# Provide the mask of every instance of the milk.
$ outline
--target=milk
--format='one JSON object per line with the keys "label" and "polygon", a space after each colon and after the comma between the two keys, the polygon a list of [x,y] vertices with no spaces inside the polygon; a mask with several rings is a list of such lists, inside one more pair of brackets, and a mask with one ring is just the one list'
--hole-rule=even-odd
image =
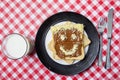
{"label": "milk", "polygon": [[4,53],[10,58],[15,59],[23,57],[23,56],[28,54],[31,50],[31,48],[30,41],[26,38],[18,34],[12,34],[8,36],[7,36],[5,40],[4,41],[4,46],[5,46],[4,50],[5,48]]}

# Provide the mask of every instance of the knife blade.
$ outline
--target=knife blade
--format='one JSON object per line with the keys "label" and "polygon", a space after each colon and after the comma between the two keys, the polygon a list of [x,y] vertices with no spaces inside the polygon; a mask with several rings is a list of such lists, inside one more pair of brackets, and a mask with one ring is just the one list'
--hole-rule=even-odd
{"label": "knife blade", "polygon": [[111,38],[112,32],[112,28],[113,16],[113,8],[109,10],[108,17],[108,23],[107,28],[108,26],[108,34],[107,32],[108,38]]}
{"label": "knife blade", "polygon": [[113,9],[113,8],[109,10],[108,17],[108,25],[107,23],[108,30],[107,37],[108,35],[108,40],[107,51],[106,62],[105,67],[106,69],[110,69],[111,68],[110,55],[110,47],[112,34],[112,30],[113,16],[113,11],[114,13]]}

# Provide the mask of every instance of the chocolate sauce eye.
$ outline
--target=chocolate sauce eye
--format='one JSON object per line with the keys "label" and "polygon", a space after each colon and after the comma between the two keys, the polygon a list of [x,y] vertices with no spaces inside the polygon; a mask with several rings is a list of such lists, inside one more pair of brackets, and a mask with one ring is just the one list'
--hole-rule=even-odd
{"label": "chocolate sauce eye", "polygon": [[71,34],[71,39],[73,39],[73,40],[77,39],[77,38],[76,34]]}
{"label": "chocolate sauce eye", "polygon": [[62,30],[58,30],[60,31],[57,33],[60,41],[65,41],[63,40],[67,39],[66,32],[64,29],[60,29]]}
{"label": "chocolate sauce eye", "polygon": [[60,36],[61,41],[63,41],[67,38],[66,35],[63,34],[61,35]]}

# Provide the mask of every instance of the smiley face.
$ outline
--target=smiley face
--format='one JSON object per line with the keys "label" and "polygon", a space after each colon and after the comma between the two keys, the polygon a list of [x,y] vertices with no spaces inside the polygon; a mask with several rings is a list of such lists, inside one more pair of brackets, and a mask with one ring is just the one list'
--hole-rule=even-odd
{"label": "smiley face", "polygon": [[81,55],[81,51],[82,41],[82,33],[76,29],[72,28],[74,29],[61,29],[55,34],[54,34],[55,48],[56,51],[58,56],[61,58],[70,57],[76,57],[80,55]]}

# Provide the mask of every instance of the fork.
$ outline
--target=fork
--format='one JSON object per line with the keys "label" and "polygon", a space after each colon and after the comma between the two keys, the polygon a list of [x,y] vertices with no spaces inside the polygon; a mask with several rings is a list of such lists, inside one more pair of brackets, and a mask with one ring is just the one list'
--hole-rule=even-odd
{"label": "fork", "polygon": [[102,64],[102,52],[103,40],[103,36],[102,38],[104,30],[107,22],[106,22],[105,18],[100,18],[98,25],[98,31],[100,35],[100,49],[98,57],[98,66],[101,66]]}

